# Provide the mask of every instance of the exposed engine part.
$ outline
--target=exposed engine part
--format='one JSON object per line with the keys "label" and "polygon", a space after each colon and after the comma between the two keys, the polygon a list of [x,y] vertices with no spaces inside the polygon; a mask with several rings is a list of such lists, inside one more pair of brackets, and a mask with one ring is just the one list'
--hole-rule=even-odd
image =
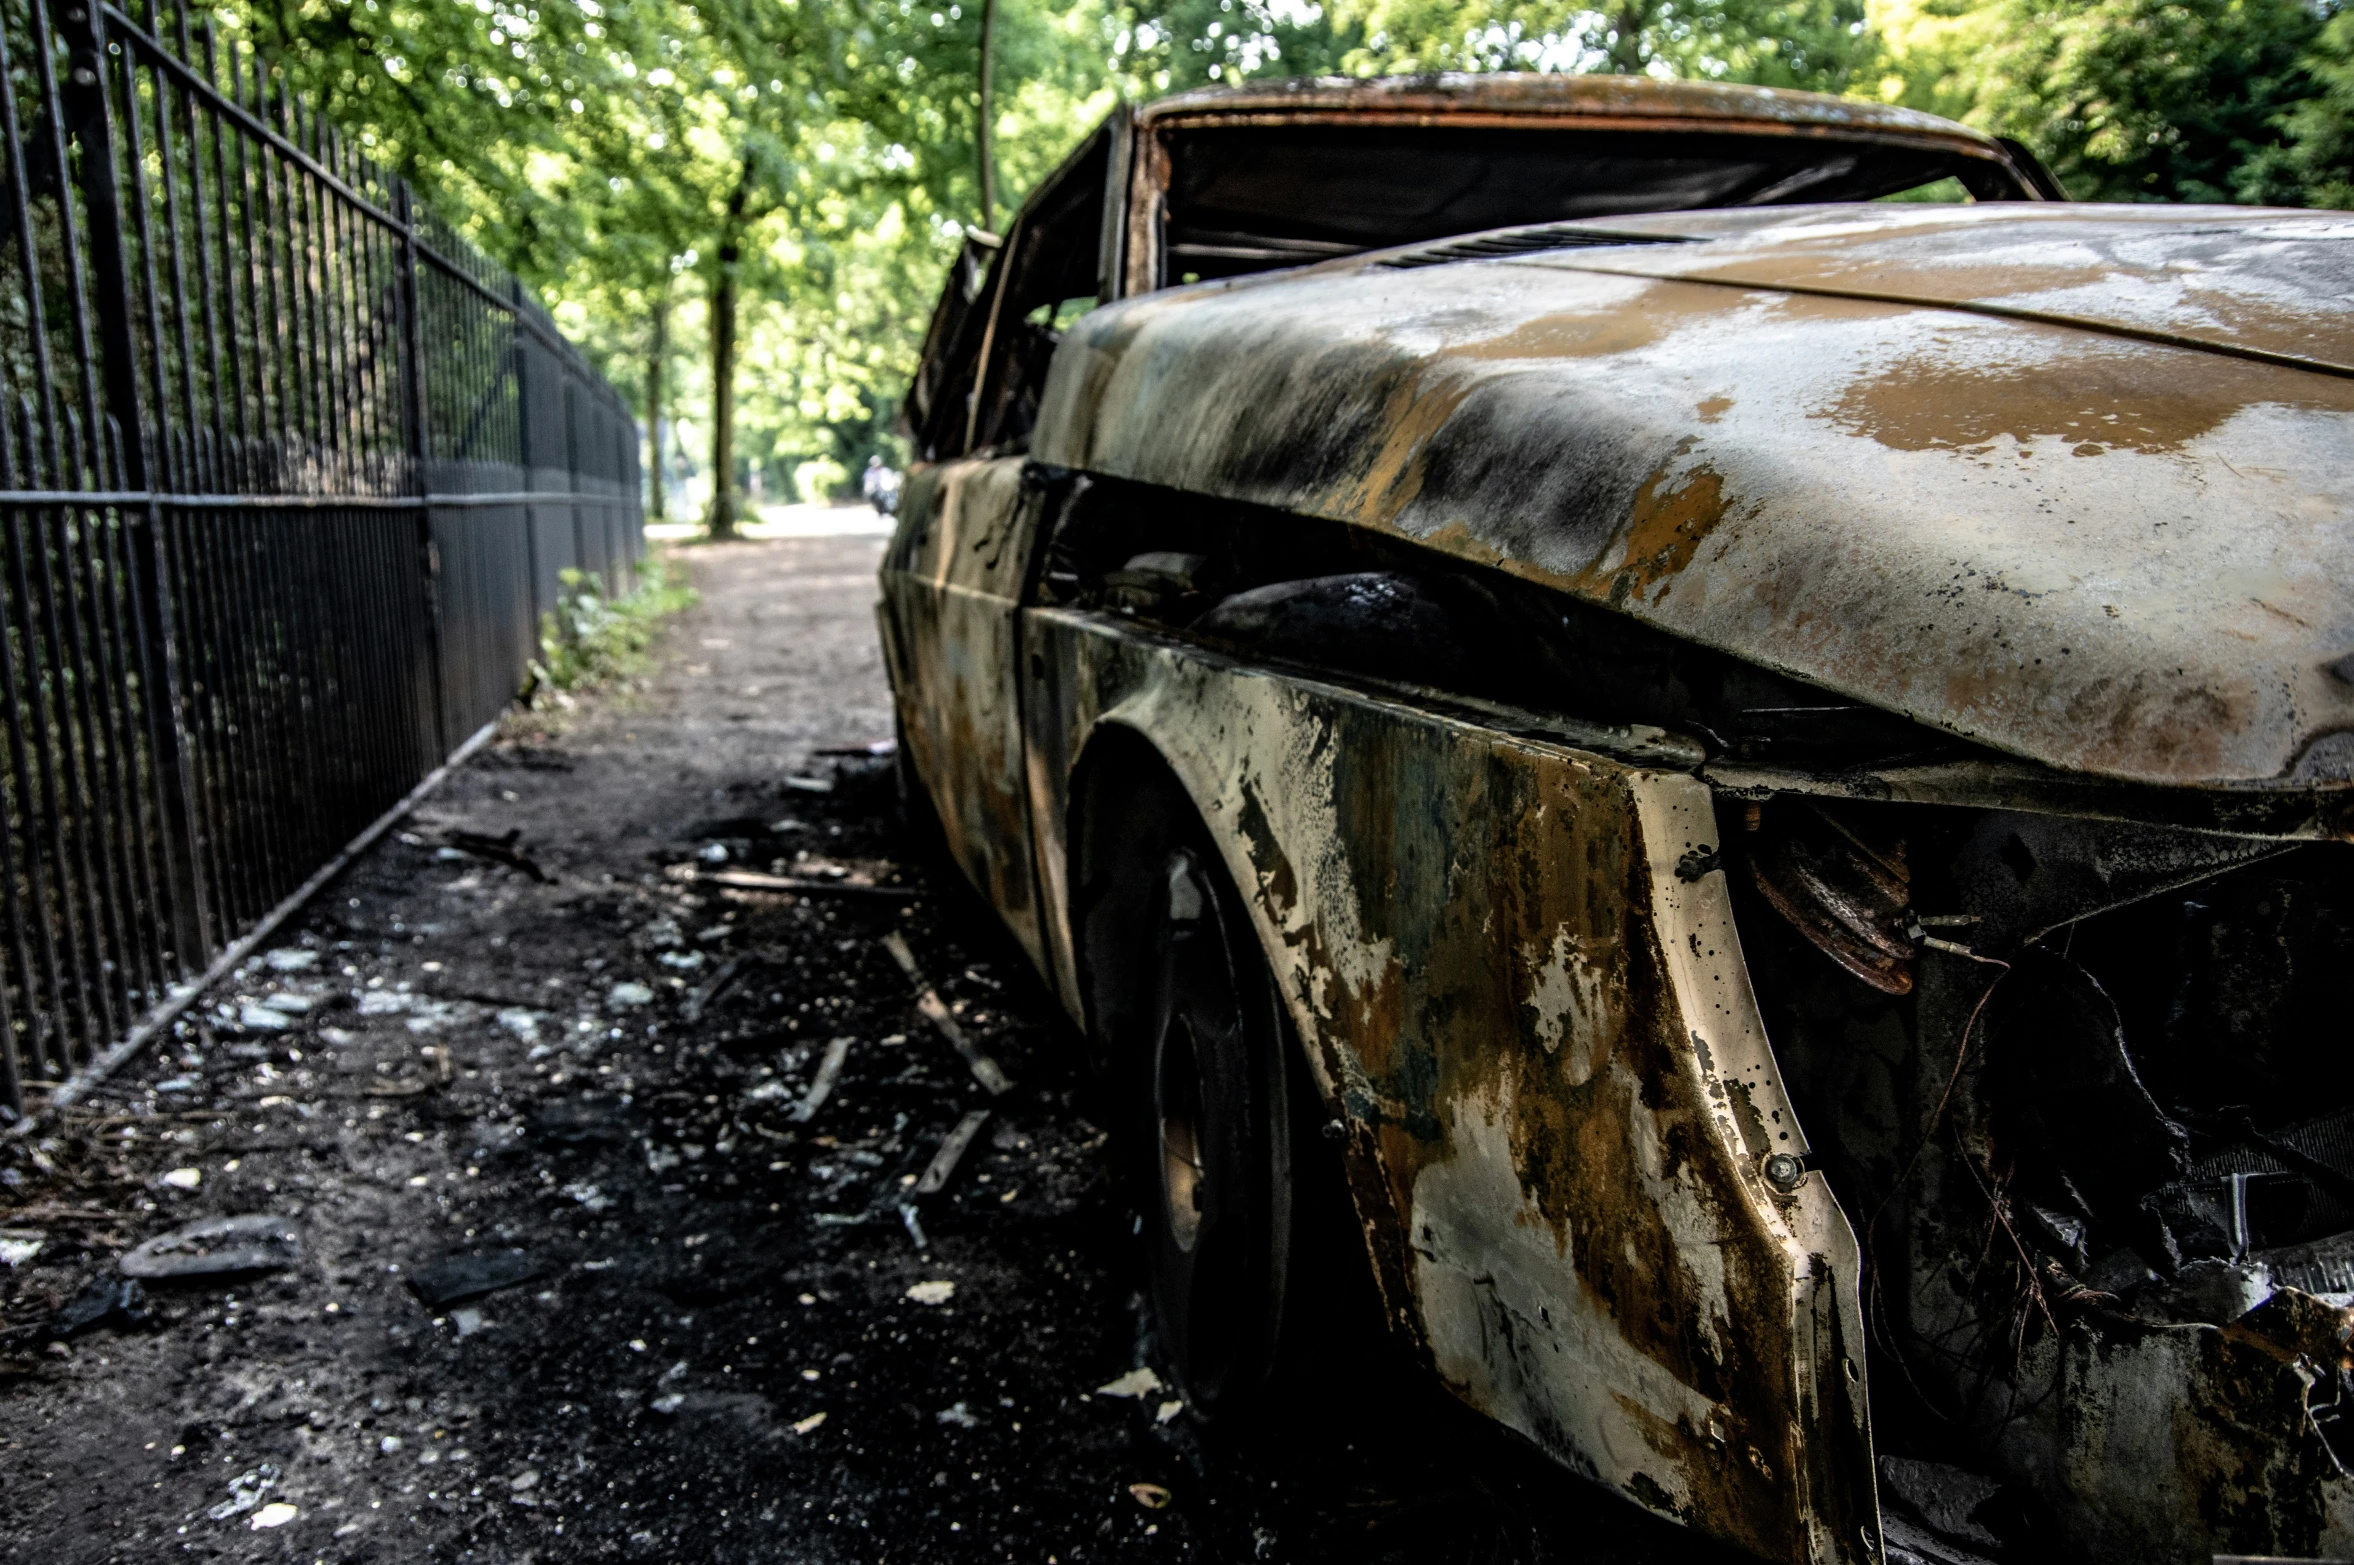
{"label": "exposed engine part", "polygon": [[1911,882],[1903,839],[1876,840],[1810,801],[1753,810],[1746,818],[1749,868],[1765,900],[1812,944],[1853,975],[1886,994],[1910,993],[1916,945],[1907,932]]}
{"label": "exposed engine part", "polygon": [[2166,1116],[2136,1073],[2115,1004],[2091,973],[2058,954],[2033,948],[2018,954],[1986,1010],[1984,1090],[1989,1126],[2014,1195],[2045,1215],[2041,1224],[2065,1253],[2055,1256],[2079,1274],[2088,1267],[2086,1227],[2155,1259],[2165,1255],[2159,1230],[2141,1204],[2147,1193],[2183,1175],[2189,1134]]}
{"label": "exposed engine part", "polygon": [[[2196,1527],[2254,1554],[2339,1554],[2354,1474],[2354,1092],[2341,1041],[2354,1001],[2354,865],[2344,849],[2073,818],[1858,802],[1818,806],[1865,847],[1902,840],[1908,900],[1945,915],[1911,920],[1911,990],[1899,994],[1803,951],[1858,932],[1826,912],[1876,882],[1859,872],[1840,901],[1804,881],[1758,873],[1793,856],[1774,836],[1807,817],[1785,796],[1726,807],[1728,842],[1748,844],[1755,890],[1742,929],[1768,1029],[1819,1169],[1861,1229],[1872,1291],[1874,1432],[1881,1449],[1994,1475],[2028,1495],[2076,1482],[2076,1525],[2159,1560]],[[1951,1558],[1968,1543],[1927,1525],[1883,1471],[1889,1561]],[[1987,1528],[2014,1549],[2033,1543],[2038,1527],[2025,1520]],[[2216,1496],[2194,1522],[2180,1496]],[[1818,826],[1806,846],[1835,852]]]}
{"label": "exposed engine part", "polygon": [[1190,625],[1197,634],[1246,647],[1261,655],[1331,663],[1373,675],[1420,684],[1460,684],[1466,677],[1463,648],[1466,640],[1449,608],[1412,577],[1386,572],[1358,572],[1277,583],[1230,595]]}

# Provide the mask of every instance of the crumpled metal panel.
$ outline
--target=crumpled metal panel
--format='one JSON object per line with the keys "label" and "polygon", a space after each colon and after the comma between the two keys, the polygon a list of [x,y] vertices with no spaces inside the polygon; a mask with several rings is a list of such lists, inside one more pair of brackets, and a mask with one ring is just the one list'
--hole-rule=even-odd
{"label": "crumpled metal panel", "polygon": [[[2242,267],[2231,248],[2338,246],[2342,218],[2288,213],[2166,214],[2173,226],[2076,207],[2035,297],[2119,329],[2102,331],[1899,301],[1930,263],[1873,259],[1871,245],[1923,234],[1920,218],[1849,208],[1846,227],[1823,220],[1717,243],[1616,248],[1393,271],[1366,260],[1166,292],[1099,310],[1076,323],[1056,357],[1039,425],[1043,461],[1374,527],[1547,582],[1676,633],[2030,759],[2117,780],[2184,785],[2339,785],[2354,777],[2354,577],[2354,379],[2123,335],[2150,290],[2105,254]],[[1971,216],[1968,241],[1989,250],[2035,243],[2045,207],[1990,206]],[[1786,252],[1811,290],[1622,274],[1646,267],[1763,274]],[[2348,334],[2342,299],[2335,311],[2285,312],[2266,342]],[[2260,301],[2262,285],[2176,290],[2176,316],[2223,296]],[[1843,244],[1857,259],[1832,285],[1828,259]],[[2275,281],[2296,267],[2248,262]]]}
{"label": "crumpled metal panel", "polygon": [[1649,1507],[1781,1561],[1865,1561],[1876,1535],[1854,1235],[1821,1179],[1786,1167],[1787,1191],[1766,1182],[1765,1159],[1806,1152],[1764,1034],[1735,937],[1708,786],[1686,773],[1500,732],[1471,721],[1240,664],[1087,613],[1031,611],[1024,636],[1041,669],[1029,720],[1042,859],[1061,858],[1066,779],[1106,725],[1142,733],[1194,796],[1245,899],[1327,1102],[1344,1121],[1352,1185],[1386,1303],[1454,1392],[1581,1472]]}

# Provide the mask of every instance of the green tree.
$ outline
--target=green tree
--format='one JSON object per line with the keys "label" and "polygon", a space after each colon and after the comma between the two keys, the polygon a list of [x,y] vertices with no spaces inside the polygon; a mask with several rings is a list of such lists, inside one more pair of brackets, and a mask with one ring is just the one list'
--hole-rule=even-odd
{"label": "green tree", "polygon": [[1352,71],[1543,69],[1734,80],[1783,87],[1842,92],[1875,55],[1861,0],[1607,0],[1599,6],[1562,0],[1470,0],[1334,0],[1336,17],[1364,34],[1364,42],[1345,56]]}
{"label": "green tree", "polygon": [[2314,95],[2291,104],[2275,121],[2283,137],[2281,144],[2261,149],[2237,174],[2235,185],[2243,200],[2333,208],[2354,208],[2354,11],[2339,11],[2324,26],[2304,57],[2303,66],[2315,89]]}
{"label": "green tree", "polygon": [[2283,141],[2279,118],[2314,89],[2300,61],[2321,21],[2299,0],[1920,0],[1889,5],[1878,15],[1891,62],[1882,95],[2025,140],[2080,200],[2225,202],[2234,199],[2240,169]]}

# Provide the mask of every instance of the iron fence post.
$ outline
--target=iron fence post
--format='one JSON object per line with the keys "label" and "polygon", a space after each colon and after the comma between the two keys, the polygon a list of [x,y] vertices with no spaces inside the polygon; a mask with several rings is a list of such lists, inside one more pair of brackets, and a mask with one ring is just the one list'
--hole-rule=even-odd
{"label": "iron fence post", "polygon": [[[144,710],[164,831],[167,908],[156,910],[159,924],[168,921],[179,949],[172,953],[183,976],[202,969],[214,948],[203,870],[202,827],[185,724],[184,689],[171,596],[169,558],[162,509],[152,482],[160,436],[149,424],[140,394],[133,320],[135,297],[125,237],[102,13],[86,0],[70,0],[61,13],[61,33],[68,46],[68,76],[61,95],[71,117],[70,131],[83,152],[77,170],[86,209],[106,411],[121,437],[114,442],[118,480],[126,491],[147,491],[143,505],[119,507],[130,536],[131,588],[143,644]],[[102,428],[91,433],[100,451],[109,443]],[[130,82],[130,57],[122,57],[126,83]]]}
{"label": "iron fence post", "polygon": [[[424,353],[417,284],[416,230],[410,190],[404,180],[393,180],[394,212],[401,226],[398,254],[398,306],[401,316],[397,353],[401,376],[403,432],[410,471],[411,492],[422,498],[430,496],[430,440],[423,385]],[[448,730],[443,668],[442,615],[439,587],[440,564],[433,508],[426,504],[418,509],[416,549],[423,586],[434,756],[446,756],[457,742]]]}

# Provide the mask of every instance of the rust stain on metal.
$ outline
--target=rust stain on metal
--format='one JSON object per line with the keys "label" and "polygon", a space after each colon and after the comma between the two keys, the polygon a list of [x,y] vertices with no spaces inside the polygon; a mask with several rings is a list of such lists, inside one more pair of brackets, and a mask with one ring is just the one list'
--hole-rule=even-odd
{"label": "rust stain on metal", "polygon": [[[1656,589],[1689,566],[1697,551],[1726,518],[1723,477],[1708,467],[1680,471],[1672,462],[1652,471],[1635,493],[1623,545],[1624,562],[1609,574],[1608,596],[1613,603],[1655,596]],[[1696,440],[1687,437],[1674,454],[1679,459],[1689,453]]]}
{"label": "rust stain on metal", "polygon": [[2166,350],[2078,339],[2037,349],[2027,343],[2010,363],[1968,364],[1935,355],[1912,356],[1860,380],[1819,416],[1895,450],[1988,450],[2002,436],[2023,447],[2047,439],[2080,457],[2123,449],[2148,454],[2175,453],[2249,408],[2262,407],[2354,414],[2354,382],[2286,374],[2272,367],[2225,359],[2203,365],[2162,399],[2146,396],[2151,357]]}
{"label": "rust stain on metal", "polygon": [[1400,380],[1383,411],[1384,435],[1361,476],[1336,499],[1337,508],[1354,519],[1385,526],[1420,495],[1425,476],[1425,463],[1430,443],[1461,404],[1471,387],[1465,382],[1443,380],[1429,385],[1418,374]]}

